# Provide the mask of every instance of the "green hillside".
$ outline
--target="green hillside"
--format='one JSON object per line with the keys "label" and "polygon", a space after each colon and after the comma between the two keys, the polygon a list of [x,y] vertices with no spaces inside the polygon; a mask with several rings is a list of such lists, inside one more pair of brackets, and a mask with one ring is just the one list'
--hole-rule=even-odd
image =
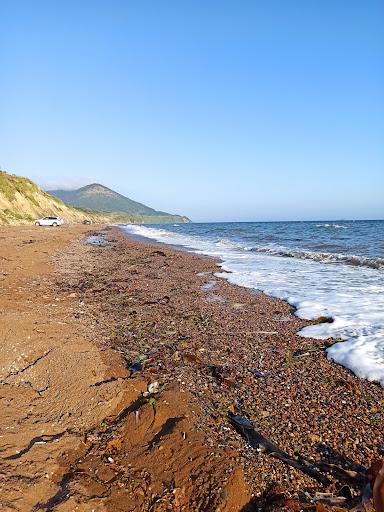
{"label": "green hillside", "polygon": [[36,219],[48,215],[57,215],[64,218],[65,222],[72,223],[76,223],[81,222],[86,219],[90,219],[96,221],[107,221],[107,216],[98,215],[93,212],[91,214],[69,206],[59,199],[50,195],[39,188],[37,185],[27,178],[17,176],[7,173],[4,171],[0,171],[0,224],[27,224],[32,222]]}
{"label": "green hillside", "polygon": [[138,216],[142,222],[153,223],[180,222],[189,222],[188,218],[183,216],[170,214],[165,212],[155,210],[145,205],[128,198],[100,184],[94,184],[88,185],[76,190],[51,190],[46,192],[62,200],[68,204],[80,208],[85,208],[96,211],[105,213],[124,214]]}
{"label": "green hillside", "polygon": [[[188,218],[156,211],[129,199],[101,185],[91,185],[78,191],[55,191],[55,196],[43,190],[27,178],[13,175],[0,170],[0,224],[28,224],[41,217],[48,215],[57,215],[64,218],[65,223],[79,223],[87,219],[97,222],[114,223],[156,223],[189,222]],[[73,201],[73,194],[85,190],[85,194],[80,194],[76,197],[83,197],[83,201]],[[60,192],[64,192],[63,198],[59,198]],[[70,201],[71,205],[65,204]]]}

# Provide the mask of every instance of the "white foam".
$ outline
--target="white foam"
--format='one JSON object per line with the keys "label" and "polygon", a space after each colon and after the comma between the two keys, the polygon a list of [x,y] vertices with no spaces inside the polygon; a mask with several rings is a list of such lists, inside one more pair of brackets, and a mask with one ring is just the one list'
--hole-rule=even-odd
{"label": "white foam", "polygon": [[328,358],[333,360],[350,369],[359,377],[372,381],[378,381],[384,389],[384,374],[383,370],[384,358],[384,346],[382,337],[373,338],[375,337],[368,338],[363,335],[348,341],[336,343],[328,349]]}
{"label": "white foam", "polygon": [[380,269],[336,263],[331,264],[311,259],[288,258],[265,252],[248,251],[234,242],[225,239],[213,241],[200,236],[172,232],[162,229],[134,225],[126,227],[127,231],[166,243],[192,248],[198,253],[219,257],[222,261],[221,268],[232,273],[220,273],[216,274],[235,284],[261,290],[272,296],[286,300],[295,307],[297,316],[306,319],[315,319],[321,316],[331,316],[335,322],[318,324],[304,328],[299,334],[305,337],[326,338],[333,337],[349,341],[334,344],[328,351],[328,357],[353,371],[359,377],[378,382],[384,387],[384,270]]}
{"label": "white foam", "polygon": [[347,229],[347,226],[337,224],[333,223],[325,223],[321,224],[317,224],[316,226],[318,227],[325,228],[344,229]]}
{"label": "white foam", "polygon": [[292,249],[280,246],[276,244],[271,244],[267,246],[258,246],[250,248],[243,248],[243,250],[249,250],[254,252],[265,253],[278,256],[312,260],[324,263],[343,263],[355,266],[365,266],[371,268],[377,268],[384,267],[384,258],[377,257],[375,258],[369,258],[365,256],[361,256],[350,254],[324,252],[316,251],[318,252],[301,249]]}

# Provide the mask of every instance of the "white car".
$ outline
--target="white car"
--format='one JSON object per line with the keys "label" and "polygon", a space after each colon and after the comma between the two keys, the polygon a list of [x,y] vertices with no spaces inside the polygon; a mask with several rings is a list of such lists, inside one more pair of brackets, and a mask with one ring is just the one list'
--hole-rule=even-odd
{"label": "white car", "polygon": [[62,225],[65,221],[63,219],[57,216],[47,216],[42,218],[35,221],[34,224],[37,226],[52,226],[54,227]]}

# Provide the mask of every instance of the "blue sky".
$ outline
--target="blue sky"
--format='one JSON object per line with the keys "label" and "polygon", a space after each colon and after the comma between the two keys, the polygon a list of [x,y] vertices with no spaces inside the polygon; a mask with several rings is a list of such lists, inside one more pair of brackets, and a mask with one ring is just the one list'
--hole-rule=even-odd
{"label": "blue sky", "polygon": [[372,0],[292,0],[234,1],[217,0],[80,1],[2,0],[0,4],[0,167],[19,175],[26,175],[44,186],[78,186],[97,181],[158,209],[186,214],[197,221],[384,218],[384,2]]}

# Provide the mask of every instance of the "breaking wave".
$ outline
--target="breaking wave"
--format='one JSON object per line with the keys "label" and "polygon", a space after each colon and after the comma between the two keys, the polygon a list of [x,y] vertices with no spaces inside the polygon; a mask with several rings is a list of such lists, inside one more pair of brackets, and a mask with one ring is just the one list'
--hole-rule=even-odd
{"label": "breaking wave", "polygon": [[[226,272],[216,274],[235,284],[264,291],[268,295],[286,300],[293,306],[298,317],[308,319],[315,319],[323,316],[332,317],[333,322],[309,325],[299,332],[300,336],[324,339],[332,337],[347,340],[341,343],[336,343],[327,350],[328,357],[350,369],[359,377],[378,382],[384,387],[384,290],[383,223],[376,221],[356,221],[351,229],[332,231],[334,228],[319,230],[314,223],[278,223],[274,224],[250,223],[195,224],[175,227],[128,225],[123,228],[129,233],[168,244],[182,246],[197,253],[220,258],[220,267]],[[307,246],[297,248],[300,243]],[[329,252],[333,247],[337,252]],[[268,242],[272,239],[278,242]]]}
{"label": "breaking wave", "polygon": [[302,259],[306,259],[324,263],[340,263],[355,266],[360,266],[375,269],[379,269],[384,267],[384,258],[370,258],[362,256],[341,254],[324,252],[317,252],[297,250],[288,249],[281,247],[266,246],[264,247],[254,247],[250,249],[253,252],[263,253],[281,257],[288,257]]}
{"label": "breaking wave", "polygon": [[316,227],[320,228],[324,228],[341,229],[347,229],[347,226],[342,225],[338,224],[330,223],[324,223],[322,224],[317,224]]}

